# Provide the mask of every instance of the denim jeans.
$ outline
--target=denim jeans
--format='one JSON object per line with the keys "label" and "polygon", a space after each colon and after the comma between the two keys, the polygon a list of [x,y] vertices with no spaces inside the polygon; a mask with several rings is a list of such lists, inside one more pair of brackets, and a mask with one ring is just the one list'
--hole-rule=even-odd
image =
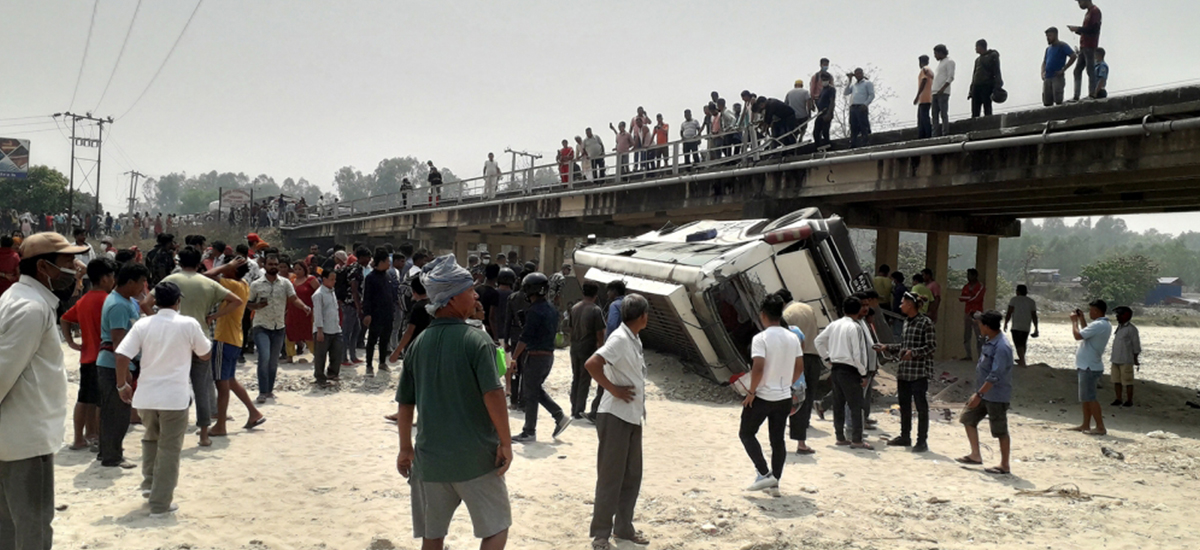
{"label": "denim jeans", "polygon": [[544,389],[543,385],[551,370],[554,360],[553,356],[547,355],[527,356],[522,367],[521,380],[521,396],[524,402],[525,421],[522,433],[535,434],[537,425],[539,405],[551,413],[555,421],[564,416],[563,411]]}
{"label": "denim jeans", "polygon": [[[739,437],[758,474],[763,475],[770,473],[777,479],[781,479],[783,468],[786,462],[787,451],[784,437],[788,418],[791,411],[791,398],[772,402],[757,397],[750,406],[742,409],[739,431]],[[757,433],[764,421],[768,422],[769,439],[772,452],[772,456],[769,466],[763,454],[763,450],[757,438]]]}
{"label": "denim jeans", "polygon": [[342,304],[342,336],[344,344],[344,350],[343,357],[339,359],[344,363],[358,360],[356,353],[356,348],[359,337],[360,325],[360,321],[357,309],[353,304]]}
{"label": "denim jeans", "polygon": [[279,329],[273,330],[262,327],[256,327],[252,330],[257,352],[257,376],[259,388],[259,393],[264,395],[273,393],[278,367],[279,358],[285,341],[285,329]]}
{"label": "denim jeans", "polygon": [[1055,105],[1060,105],[1064,102],[1065,82],[1065,75],[1051,75],[1044,79],[1043,84],[1043,102],[1044,106],[1049,107]]}
{"label": "denim jeans", "polygon": [[868,145],[871,132],[869,116],[869,108],[864,105],[852,105],[849,112],[850,124],[850,139],[852,148]]}
{"label": "denim jeans", "polygon": [[933,95],[932,109],[933,135],[935,137],[949,134],[949,114],[948,109],[950,94],[946,93]]}
{"label": "denim jeans", "polygon": [[1098,81],[1096,77],[1095,67],[1096,63],[1095,58],[1096,52],[1096,48],[1080,48],[1077,62],[1074,69],[1074,100],[1080,100],[1082,89],[1082,75],[1086,71],[1088,79],[1088,97],[1094,97],[1096,88]]}
{"label": "denim jeans", "polygon": [[847,407],[849,408],[851,436],[850,441],[860,444],[863,440],[863,402],[864,394],[862,384],[864,378],[855,367],[841,364],[834,364],[831,373],[834,397],[833,402],[834,424],[836,439],[840,441],[847,440],[845,430]]}
{"label": "denim jeans", "polygon": [[923,103],[918,106],[918,114],[917,118],[919,135],[919,139],[924,139],[932,137],[932,126],[931,115],[932,103]]}

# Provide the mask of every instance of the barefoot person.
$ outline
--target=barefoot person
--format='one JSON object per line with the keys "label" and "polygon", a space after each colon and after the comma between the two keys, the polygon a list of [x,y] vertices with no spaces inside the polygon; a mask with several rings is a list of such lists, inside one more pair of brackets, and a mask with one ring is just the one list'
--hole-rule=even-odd
{"label": "barefoot person", "polygon": [[633,526],[633,517],[640,490],[643,469],[642,428],[645,421],[645,385],[646,369],[642,343],[638,335],[648,324],[649,302],[641,295],[631,294],[624,298],[621,309],[621,325],[585,363],[586,370],[606,391],[601,399],[595,422],[598,434],[597,479],[590,533],[594,550],[609,550],[611,536],[645,546],[650,541]]}
{"label": "barefoot person", "polygon": [[[117,348],[117,373],[121,398],[140,411],[145,427],[142,444],[143,480],[141,487],[143,496],[150,500],[150,518],[165,517],[179,508],[173,501],[174,490],[178,482],[181,448],[187,427],[189,400],[188,384],[193,361],[197,358],[207,362],[211,356],[211,344],[207,334],[196,319],[179,314],[182,295],[179,287],[168,281],[163,281],[153,289],[158,312],[136,322]],[[128,382],[130,360],[140,355],[142,360],[136,395]]]}
{"label": "barefoot person", "polygon": [[[178,264],[181,271],[165,277],[162,281],[174,284],[182,292],[178,309],[181,315],[194,319],[204,330],[206,334],[215,320],[228,316],[246,305],[245,301],[221,285],[196,271],[202,264],[202,251],[188,245],[178,252]],[[214,379],[213,366],[208,358],[194,357],[192,367],[191,382],[196,399],[196,425],[199,429],[199,446],[211,446],[209,432],[214,416],[213,397]]]}
{"label": "barefoot person", "polygon": [[[874,343],[868,328],[862,320],[869,311],[858,298],[850,297],[843,302],[843,317],[829,324],[814,341],[815,346],[825,362],[831,365],[831,376],[833,392],[834,425],[837,445],[872,451],[872,446],[863,440],[863,390],[869,383],[868,372],[874,370],[877,355],[872,348]],[[849,410],[852,440],[845,437],[846,410],[848,405]]]}
{"label": "barefoot person", "polygon": [[[784,298],[772,293],[761,304],[760,321],[765,329],[754,336],[751,344],[752,367],[749,386],[744,400],[739,431],[739,437],[756,470],[757,478],[746,490],[757,491],[778,487],[787,456],[785,430],[792,407],[791,387],[803,374],[804,364],[801,340],[782,325]],[[772,456],[769,468],[756,434],[764,421],[768,422],[768,427]]]}
{"label": "barefoot person", "polygon": [[[1080,343],[1076,356],[1076,365],[1078,376],[1079,399],[1082,403],[1083,421],[1081,425],[1070,429],[1091,435],[1103,435],[1107,433],[1104,425],[1101,407],[1097,395],[1097,385],[1104,371],[1103,355],[1113,331],[1110,321],[1106,318],[1107,304],[1102,299],[1090,303],[1086,321],[1082,311],[1077,309],[1071,316],[1073,337]],[[1094,418],[1095,428],[1090,427]]]}
{"label": "barefoot person", "polygon": [[[397,458],[397,469],[410,483],[414,537],[423,539],[422,550],[442,550],[454,512],[465,501],[482,550],[504,549],[512,515],[504,476],[513,460],[508,414],[503,387],[498,376],[495,347],[488,336],[464,323],[474,312],[476,297],[471,273],[456,264],[453,254],[435,259],[422,277],[435,312],[435,319],[426,331],[412,343],[405,358],[397,392],[400,451]],[[413,420],[419,412],[415,447],[412,440]]]}
{"label": "barefoot person", "polygon": [[236,372],[242,353],[243,340],[242,321],[246,302],[249,297],[249,285],[243,280],[250,270],[248,260],[241,256],[205,274],[244,302],[230,314],[216,319],[213,342],[212,363],[217,389],[217,414],[215,424],[210,431],[210,436],[227,436],[228,405],[231,391],[247,409],[248,417],[244,429],[252,429],[264,423],[266,419],[257,408],[245,389],[236,379]]}
{"label": "barefoot person", "polygon": [[[102,310],[108,295],[116,285],[117,262],[105,256],[91,260],[87,265],[87,273],[92,289],[81,297],[61,318],[60,326],[64,339],[70,348],[80,352],[80,372],[79,389],[74,414],[74,442],[68,449],[79,450],[94,448],[98,452],[100,391],[96,361],[99,354]],[[82,345],[76,342],[72,333],[76,327],[81,331]]]}
{"label": "barefoot person", "polygon": [[1012,391],[1012,373],[1014,362],[1014,349],[1000,330],[1002,317],[998,311],[988,311],[979,317],[980,331],[986,339],[976,371],[976,391],[968,401],[960,419],[965,428],[971,450],[969,455],[956,459],[959,463],[977,465],[982,464],[977,426],[984,418],[988,418],[992,436],[999,440],[1001,458],[999,466],[984,469],[988,473],[1001,475],[1010,473],[1009,462],[1011,443],[1008,431],[1007,415]]}

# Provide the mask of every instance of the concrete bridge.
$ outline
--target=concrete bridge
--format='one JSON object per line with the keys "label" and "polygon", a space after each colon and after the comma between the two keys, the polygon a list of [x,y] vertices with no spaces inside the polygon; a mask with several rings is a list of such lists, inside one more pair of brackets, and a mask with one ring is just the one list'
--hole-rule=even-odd
{"label": "concrete bridge", "polygon": [[[518,246],[522,258],[538,257],[544,269],[562,262],[572,240],[595,234],[600,239],[632,235],[665,225],[703,219],[771,218],[811,205],[844,217],[850,226],[877,230],[877,264],[897,265],[900,231],[923,232],[928,235],[928,262],[945,288],[950,235],[977,236],[977,266],[988,289],[995,288],[999,238],[1019,236],[1019,218],[1192,211],[1200,209],[1200,87],[1188,87],[954,122],[949,136],[918,140],[914,129],[874,134],[871,146],[851,149],[836,141],[832,150],[819,152],[809,143],[771,149],[769,143],[753,147],[725,147],[727,158],[707,158],[690,169],[683,160],[680,143],[668,144],[663,162],[642,172],[613,172],[619,158],[607,156],[608,177],[593,181],[567,170],[568,181],[535,182],[528,171],[501,175],[498,186],[508,188],[492,195],[482,177],[444,186],[440,201],[433,205],[427,190],[360,200],[343,205],[339,213],[284,229],[288,245],[417,241],[434,250],[454,251],[461,259],[482,242],[493,251]],[[960,335],[962,314],[956,300],[945,302],[938,325],[943,334]],[[988,292],[987,306],[994,307],[996,294]]]}

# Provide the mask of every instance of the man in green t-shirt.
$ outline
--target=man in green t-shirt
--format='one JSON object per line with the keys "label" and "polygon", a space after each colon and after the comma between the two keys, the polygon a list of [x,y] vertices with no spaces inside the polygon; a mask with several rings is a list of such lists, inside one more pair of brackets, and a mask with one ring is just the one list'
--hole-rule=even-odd
{"label": "man in green t-shirt", "polygon": [[919,309],[920,314],[927,314],[929,310],[929,306],[934,300],[934,295],[932,291],[926,284],[924,274],[918,273],[912,276],[913,287],[910,290],[912,293],[924,298]]}
{"label": "man in green t-shirt", "polygon": [[[414,537],[425,539],[422,548],[441,548],[454,513],[461,501],[467,503],[476,536],[482,539],[481,549],[502,549],[506,544],[511,512],[504,476],[513,458],[504,389],[497,372],[496,349],[489,336],[464,322],[474,313],[477,298],[471,273],[456,264],[453,254],[432,261],[421,275],[435,319],[408,347],[397,393],[400,448],[396,468],[411,484]],[[412,434],[414,415],[418,418],[416,443],[414,448]]]}
{"label": "man in green t-shirt", "polygon": [[[209,328],[216,319],[235,312],[246,304],[243,300],[212,279],[198,273],[202,258],[201,251],[189,245],[178,253],[179,272],[166,277],[161,281],[174,283],[181,290],[180,314],[195,319],[200,325],[207,336],[211,336]],[[209,429],[212,423],[213,413],[217,410],[215,380],[210,361],[193,355],[190,377],[194,393],[200,446],[210,446]]]}

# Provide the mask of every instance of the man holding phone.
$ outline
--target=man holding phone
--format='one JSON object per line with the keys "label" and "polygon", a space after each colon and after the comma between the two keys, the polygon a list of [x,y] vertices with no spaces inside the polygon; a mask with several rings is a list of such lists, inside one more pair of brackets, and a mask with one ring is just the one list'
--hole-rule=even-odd
{"label": "man holding phone", "polygon": [[[1076,356],[1076,364],[1078,376],[1079,398],[1082,404],[1083,424],[1070,429],[1090,435],[1106,435],[1101,408],[1097,394],[1097,385],[1104,371],[1103,354],[1111,337],[1113,330],[1111,323],[1106,317],[1107,305],[1104,300],[1097,300],[1090,303],[1087,318],[1079,308],[1071,316],[1073,338],[1080,343]],[[1096,427],[1091,429],[1091,422],[1094,418]]]}
{"label": "man holding phone", "polygon": [[255,311],[252,330],[257,352],[257,373],[259,388],[259,395],[256,399],[256,403],[263,404],[269,398],[274,398],[273,390],[277,371],[279,358],[285,338],[285,323],[286,305],[290,302],[310,316],[313,311],[299,299],[291,282],[279,276],[280,264],[278,255],[270,254],[264,259],[265,276],[250,285],[250,295],[248,309]]}

